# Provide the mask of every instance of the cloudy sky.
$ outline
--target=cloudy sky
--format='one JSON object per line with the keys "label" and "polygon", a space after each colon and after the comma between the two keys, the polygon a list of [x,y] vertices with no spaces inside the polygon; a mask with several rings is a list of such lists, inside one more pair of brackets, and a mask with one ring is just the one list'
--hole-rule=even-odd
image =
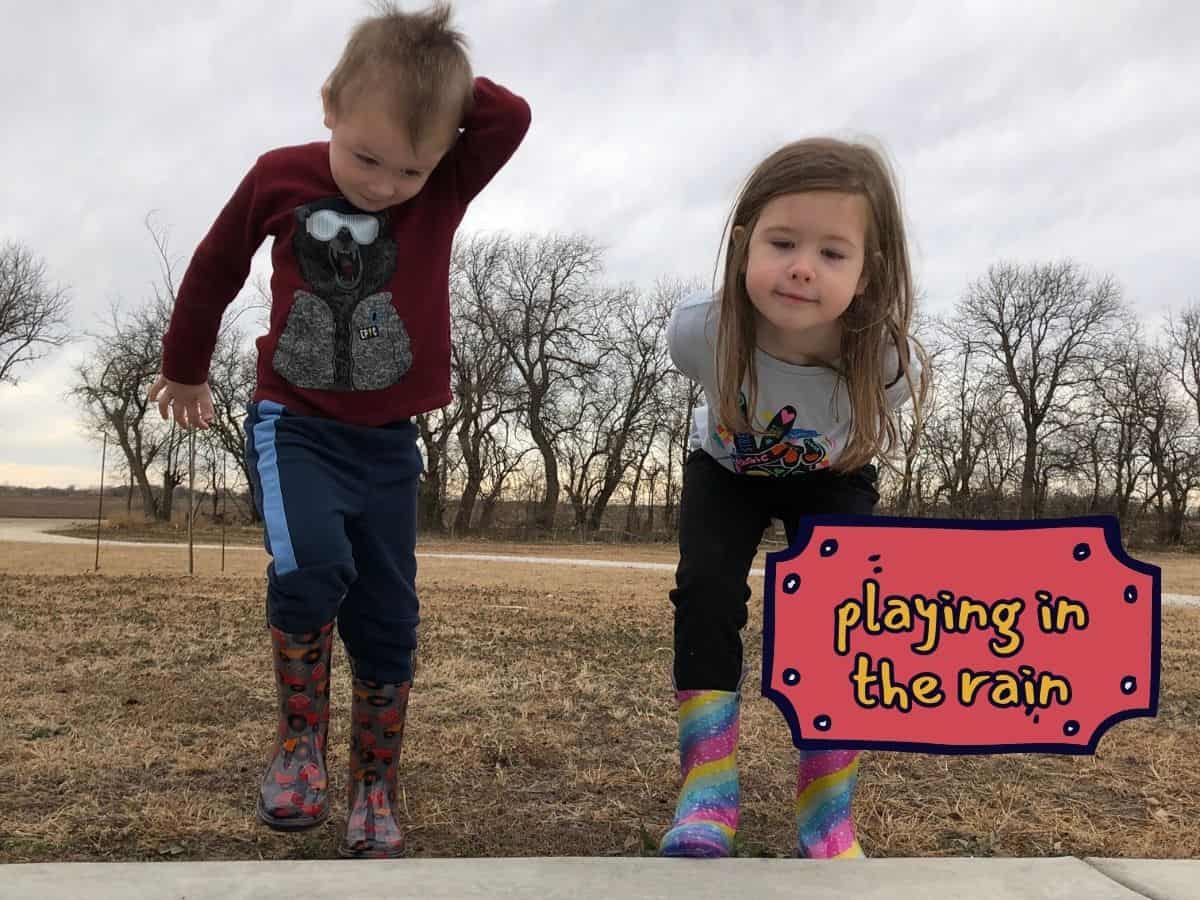
{"label": "cloudy sky", "polygon": [[[534,121],[523,148],[467,213],[464,230],[583,231],[607,246],[607,278],[650,286],[658,275],[711,278],[725,216],[741,180],[758,160],[784,142],[816,133],[881,141],[898,169],[920,287],[931,312],[946,308],[993,262],[1073,258],[1095,273],[1116,276],[1129,303],[1149,321],[1200,296],[1200,4],[1177,2],[806,3],[801,0],[458,0],[455,21],[471,40],[474,68],[529,99]],[[0,385],[0,484],[96,484],[100,449],[80,434],[77,411],[65,397],[71,371],[115,299],[132,305],[146,296],[159,268],[144,219],[153,210],[182,266],[256,155],[272,147],[324,139],[318,93],[365,1],[99,0],[0,1],[5,40],[0,62],[4,114],[0,144],[0,241],[19,240],[45,260],[53,281],[70,287],[77,344],[21,372],[19,386]],[[254,268],[265,272],[266,246]]]}

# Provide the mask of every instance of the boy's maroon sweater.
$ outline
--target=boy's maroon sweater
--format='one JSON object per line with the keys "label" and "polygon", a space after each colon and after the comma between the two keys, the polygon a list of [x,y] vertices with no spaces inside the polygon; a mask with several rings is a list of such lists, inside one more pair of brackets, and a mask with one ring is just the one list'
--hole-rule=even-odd
{"label": "boy's maroon sweater", "polygon": [[[241,289],[250,270],[251,258],[266,237],[273,237],[270,330],[259,339],[255,400],[272,400],[298,413],[332,418],[352,424],[379,426],[446,405],[451,400],[448,270],[453,237],[468,205],[509,159],[527,134],[531,110],[523,99],[485,78],[476,78],[471,113],[462,122],[463,133],[431,174],[423,190],[409,201],[371,215],[353,209],[341,198],[330,171],[328,142],[286,147],[263,154],[246,176],[196,250],[179,288],[169,328],[163,340],[163,372],[167,379],[185,384],[198,384],[206,380],[223,313]],[[332,209],[341,218],[325,219],[326,229],[306,228],[306,221],[318,211]],[[366,241],[362,223],[373,216],[379,222],[379,237]],[[347,225],[327,247],[316,242],[329,234],[328,221]],[[314,260],[327,264],[324,274],[316,273]]]}

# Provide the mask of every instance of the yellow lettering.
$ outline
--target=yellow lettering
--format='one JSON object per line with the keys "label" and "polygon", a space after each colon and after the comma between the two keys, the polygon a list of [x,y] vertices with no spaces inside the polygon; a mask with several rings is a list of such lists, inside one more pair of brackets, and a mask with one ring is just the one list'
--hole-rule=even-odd
{"label": "yellow lettering", "polygon": [[1066,680],[1048,673],[1043,673],[1040,677],[1041,690],[1039,696],[1038,706],[1046,709],[1050,704],[1049,696],[1052,690],[1058,694],[1057,702],[1064,704],[1069,703],[1071,695],[1070,686]]}
{"label": "yellow lettering", "polygon": [[878,680],[878,677],[870,672],[870,657],[866,654],[860,653],[856,655],[854,671],[850,677],[854,686],[856,703],[865,708],[872,708],[877,705],[877,701],[869,696],[868,688]]}
{"label": "yellow lettering", "polygon": [[886,609],[883,619],[884,630],[891,632],[911,631],[913,627],[912,610],[907,599],[903,597],[892,595],[885,600]]}
{"label": "yellow lettering", "polygon": [[992,623],[997,635],[1004,639],[1005,643],[1000,643],[995,639],[989,640],[989,646],[994,653],[1001,656],[1009,656],[1019,651],[1023,641],[1023,636],[1014,628],[1024,606],[1024,601],[1018,598],[1007,601],[999,601],[992,605],[991,610]]}
{"label": "yellow lettering", "polygon": [[1085,606],[1064,596],[1060,596],[1055,609],[1056,613],[1056,630],[1060,632],[1066,632],[1066,620],[1068,616],[1072,617],[1076,628],[1082,629],[1087,627],[1088,621],[1087,611]]}
{"label": "yellow lettering", "polygon": [[959,694],[962,704],[968,706],[973,705],[976,692],[989,680],[989,673],[975,673],[965,669],[960,672]]}
{"label": "yellow lettering", "polygon": [[855,598],[849,598],[835,608],[835,649],[838,655],[846,655],[849,651],[849,634],[859,623],[861,619],[861,609]]}
{"label": "yellow lettering", "polygon": [[1008,671],[986,671],[974,672],[968,669],[959,670],[959,700],[965,706],[972,706],[978,693],[982,690],[993,705],[1000,707],[1048,708],[1052,702],[1069,703],[1071,695],[1070,686],[1067,680],[1048,672],[1037,673],[1031,666],[1021,666],[1016,674]]}
{"label": "yellow lettering", "polygon": [[926,674],[915,677],[911,685],[914,699],[917,704],[927,707],[939,706],[944,700],[944,695],[940,688],[940,680],[937,675]]}
{"label": "yellow lettering", "polygon": [[920,642],[912,645],[915,652],[922,653],[929,653],[938,645],[938,601],[928,599],[918,594],[912,596],[912,602],[918,615],[925,623],[925,629],[924,636]]}
{"label": "yellow lettering", "polygon": [[881,702],[885,708],[897,708],[906,713],[910,708],[911,702],[908,690],[902,685],[897,685],[894,681],[891,661],[885,659],[880,662]]}

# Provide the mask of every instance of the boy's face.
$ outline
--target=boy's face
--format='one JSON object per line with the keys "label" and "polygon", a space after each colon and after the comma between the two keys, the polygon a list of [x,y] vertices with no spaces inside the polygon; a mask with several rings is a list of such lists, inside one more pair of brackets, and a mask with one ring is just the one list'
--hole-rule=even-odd
{"label": "boy's face", "polygon": [[406,130],[395,123],[395,116],[387,97],[380,91],[365,91],[343,103],[340,112],[333,111],[326,89],[323,93],[325,126],[330,129],[330,162],[333,178],[345,198],[364,211],[375,212],[407,201],[420,192],[432,171],[452,145],[457,136],[457,127],[437,127],[429,130],[429,138],[418,147],[413,147]]}

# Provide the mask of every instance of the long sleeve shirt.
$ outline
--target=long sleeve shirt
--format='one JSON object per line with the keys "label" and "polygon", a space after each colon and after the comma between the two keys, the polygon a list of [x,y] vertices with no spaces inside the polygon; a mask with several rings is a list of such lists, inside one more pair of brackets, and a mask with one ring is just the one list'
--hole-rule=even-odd
{"label": "long sleeve shirt", "polygon": [[179,287],[171,322],[163,341],[163,374],[170,380],[193,385],[206,380],[223,313],[244,285],[255,252],[266,238],[273,237],[269,332],[259,337],[255,400],[272,400],[293,411],[368,426],[385,425],[450,403],[450,324],[448,274],[453,236],[469,204],[511,157],[528,131],[531,110],[525,100],[485,78],[475,79],[473,107],[462,123],[462,131],[417,196],[376,213],[361,212],[342,197],[331,173],[327,141],[282,148],[262,154],[236,190],[196,250]]}
{"label": "long sleeve shirt", "polygon": [[[708,403],[694,411],[688,446],[702,449],[722,465],[735,473],[759,476],[789,476],[828,468],[839,458],[848,440],[852,419],[847,393],[836,372],[822,366],[798,365],[779,360],[756,348],[753,360],[758,376],[757,409],[747,412],[748,420],[764,434],[734,433],[719,422],[713,408],[718,396],[716,349],[717,304],[709,293],[699,293],[683,299],[673,312],[668,329],[669,352],[678,371],[702,385]],[[887,382],[886,399],[892,408],[900,408],[911,396],[895,347],[889,347],[881,356]],[[914,385],[920,377],[920,360],[916,353],[907,354]]]}

